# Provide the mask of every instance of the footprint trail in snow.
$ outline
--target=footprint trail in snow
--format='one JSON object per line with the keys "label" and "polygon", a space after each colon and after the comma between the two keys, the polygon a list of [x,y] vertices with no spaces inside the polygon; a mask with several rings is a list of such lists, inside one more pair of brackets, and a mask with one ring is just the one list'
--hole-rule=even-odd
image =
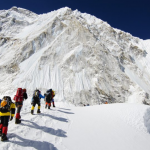
{"label": "footprint trail in snow", "polygon": [[36,149],[41,150],[43,149],[48,150],[56,150],[60,149],[63,150],[67,150],[67,148],[62,144],[63,138],[67,138],[67,132],[69,128],[70,124],[70,121],[67,114],[68,114],[72,113],[70,109],[63,108],[59,107],[55,107],[55,108],[51,107],[51,109],[45,109],[44,102],[41,106],[41,114],[37,114],[36,112],[37,106],[36,106],[34,111],[35,111],[34,115],[30,115],[30,106],[29,102],[25,102],[23,106],[23,108],[21,112],[21,120],[22,120],[21,124],[15,124],[15,119],[14,117],[13,121],[9,122],[8,132],[8,136],[9,140],[6,142],[1,142],[1,150],[23,150],[25,149],[32,150]]}

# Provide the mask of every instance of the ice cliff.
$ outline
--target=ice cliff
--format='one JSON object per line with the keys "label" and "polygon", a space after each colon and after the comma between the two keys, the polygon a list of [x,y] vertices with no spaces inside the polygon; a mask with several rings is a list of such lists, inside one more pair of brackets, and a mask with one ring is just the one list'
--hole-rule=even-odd
{"label": "ice cliff", "polygon": [[14,93],[17,87],[27,88],[27,90],[31,95],[35,88],[39,88],[44,93],[49,88],[53,88],[56,92],[56,101],[67,101],[77,105],[81,104],[100,104],[106,101],[110,103],[119,102],[132,102],[132,96],[137,97],[136,103],[141,103],[143,100],[149,103],[150,85],[150,40],[142,40],[118,29],[113,28],[106,22],[91,15],[84,13],[82,13],[77,10],[74,11],[67,7],[44,14],[38,15],[28,10],[21,8],[13,7],[8,10],[0,10],[0,91],[1,95]]}

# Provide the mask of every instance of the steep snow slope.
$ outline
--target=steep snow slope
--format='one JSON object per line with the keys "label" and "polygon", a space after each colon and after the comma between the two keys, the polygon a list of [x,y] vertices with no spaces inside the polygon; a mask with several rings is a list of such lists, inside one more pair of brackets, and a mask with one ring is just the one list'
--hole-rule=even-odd
{"label": "steep snow slope", "polygon": [[[37,15],[27,10],[14,7],[9,10],[1,11],[0,16],[4,16],[4,20],[1,24],[3,25],[0,34],[2,38],[0,41],[0,74],[1,78],[0,83],[1,96],[7,91],[7,93],[13,93],[17,87],[26,87],[31,94],[35,88],[40,88],[44,93],[47,88],[53,88],[57,94],[57,101],[66,100],[78,105],[81,103],[86,104],[100,104],[106,101],[111,102],[123,102],[130,101],[131,97],[136,95],[140,98],[135,102],[149,101],[150,87],[150,79],[149,50],[146,45],[150,41],[144,41],[120,30],[113,28],[105,22],[95,17],[88,14],[82,13],[76,10],[74,11],[67,7],[41,15]],[[16,23],[12,24],[4,21],[14,17],[22,21],[19,25]],[[4,28],[6,25],[11,29]],[[9,16],[6,15],[9,11]]]}
{"label": "steep snow slope", "polygon": [[51,110],[45,109],[42,99],[42,103],[41,108],[42,113],[38,115],[36,114],[37,105],[35,108],[35,115],[30,115],[30,97],[28,100],[24,101],[24,105],[21,113],[22,123],[18,125],[14,124],[14,120],[9,122],[9,128],[8,132],[9,142],[0,142],[0,150],[27,150],[34,150],[36,149],[41,150],[45,149],[46,150],[90,150],[92,149],[97,150],[101,149],[106,150],[149,150],[150,144],[149,142],[150,138],[150,107],[145,105],[137,104],[112,104],[95,106],[79,107],[74,107],[65,103],[59,102],[56,103],[56,108],[51,107]]}

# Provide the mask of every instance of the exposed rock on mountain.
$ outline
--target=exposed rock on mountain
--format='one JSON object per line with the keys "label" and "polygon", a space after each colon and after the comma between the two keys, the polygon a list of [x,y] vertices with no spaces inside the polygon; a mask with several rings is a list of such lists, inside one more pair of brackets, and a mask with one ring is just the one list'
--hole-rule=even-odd
{"label": "exposed rock on mountain", "polygon": [[38,15],[30,11],[20,8],[14,7],[8,10],[1,10],[0,14],[0,88],[1,94],[6,93],[13,93],[17,87],[22,87],[27,88],[28,92],[32,93],[35,88],[40,88],[44,93],[47,88],[53,88],[56,92],[56,101],[65,100],[77,104],[100,104],[106,101],[111,102],[132,102],[132,97],[138,96],[138,102],[146,101],[149,102],[150,86],[150,40],[145,41],[120,30],[112,28],[109,24],[91,15],[77,11],[78,10],[73,11],[69,8],[66,7],[46,14]]}

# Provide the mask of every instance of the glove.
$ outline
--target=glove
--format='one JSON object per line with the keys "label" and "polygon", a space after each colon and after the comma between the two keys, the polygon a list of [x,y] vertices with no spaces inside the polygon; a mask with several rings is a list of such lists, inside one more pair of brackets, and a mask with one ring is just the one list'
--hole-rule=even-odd
{"label": "glove", "polygon": [[10,121],[14,118],[11,116],[10,119]]}

